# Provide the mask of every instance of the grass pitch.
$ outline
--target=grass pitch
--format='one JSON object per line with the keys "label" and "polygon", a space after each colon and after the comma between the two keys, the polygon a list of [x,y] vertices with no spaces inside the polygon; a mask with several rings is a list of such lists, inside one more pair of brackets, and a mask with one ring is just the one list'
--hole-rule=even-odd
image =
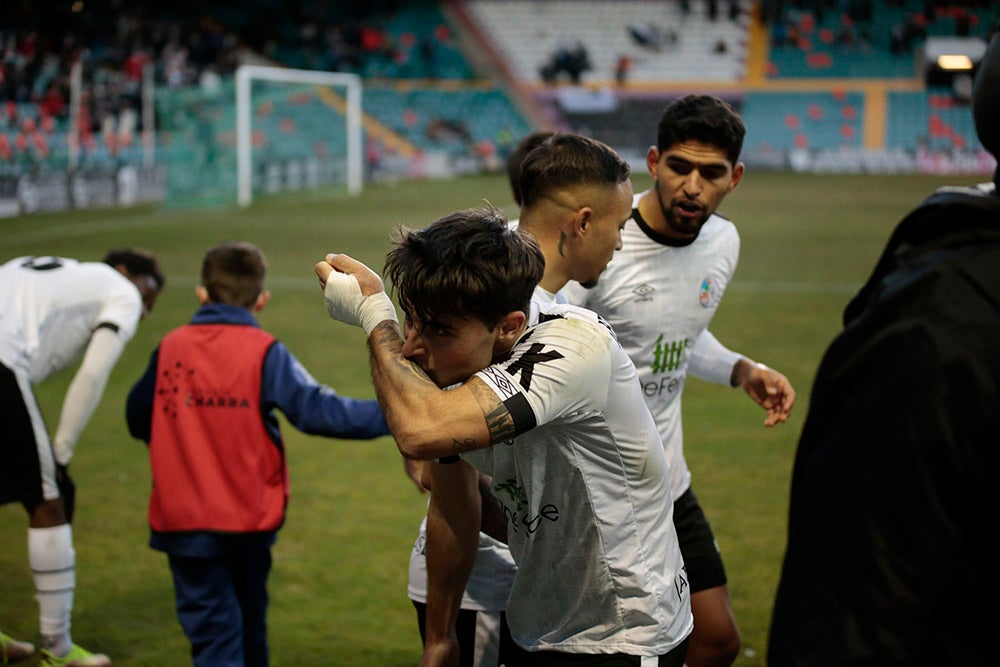
{"label": "grass pitch", "polygon": [[[75,537],[78,581],[73,629],[75,642],[109,655],[117,667],[189,665],[187,644],[174,615],[172,588],[165,556],[148,548],[146,514],[150,478],[144,444],[129,437],[124,421],[124,399],[163,334],[188,320],[196,308],[195,287],[204,250],[222,240],[246,240],[259,245],[268,257],[271,302],[259,317],[261,325],[280,338],[316,378],[348,396],[373,397],[362,332],[328,320],[311,266],[329,251],[346,252],[378,268],[389,246],[388,231],[397,224],[419,227],[452,210],[491,203],[515,213],[502,175],[372,186],[356,199],[328,191],[282,195],[259,201],[245,211],[171,211],[156,207],[75,212],[0,220],[0,261],[27,254],[56,254],[98,261],[111,246],[136,245],[158,253],[169,284],[113,372],[103,399],[79,443],[70,469],[79,487]],[[742,237],[741,261],[711,328],[723,344],[785,372],[799,394],[790,422],[772,429],[762,428],[763,412],[740,392],[691,379],[684,398],[686,449],[696,491],[716,531],[728,569],[730,590],[745,647],[737,665],[764,665],[771,606],[784,548],[789,476],[815,370],[828,343],[839,329],[842,309],[870,271],[895,223],[937,186],[976,180],[913,176],[826,176],[750,172],[719,211],[736,222]],[[421,649],[413,611],[406,596],[407,562],[426,501],[404,477],[400,458],[389,437],[370,442],[332,441],[303,435],[284,423],[292,486],[287,523],[279,534],[271,580],[270,637],[272,665],[398,666],[418,664]],[[37,607],[27,562],[26,517],[20,505],[0,506],[0,628],[18,638],[37,640]],[[51,431],[57,422],[61,400],[74,368],[38,387],[37,393]],[[649,186],[644,173],[633,178],[636,190]]]}

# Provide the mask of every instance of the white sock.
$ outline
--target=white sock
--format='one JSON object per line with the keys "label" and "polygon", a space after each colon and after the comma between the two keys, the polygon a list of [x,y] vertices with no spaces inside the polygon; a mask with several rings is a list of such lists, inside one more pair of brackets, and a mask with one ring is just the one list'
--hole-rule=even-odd
{"label": "white sock", "polygon": [[45,648],[57,656],[67,655],[72,646],[70,627],[75,585],[75,552],[73,547],[72,530],[69,524],[45,528],[28,528],[29,561],[36,587],[39,607],[40,630]]}

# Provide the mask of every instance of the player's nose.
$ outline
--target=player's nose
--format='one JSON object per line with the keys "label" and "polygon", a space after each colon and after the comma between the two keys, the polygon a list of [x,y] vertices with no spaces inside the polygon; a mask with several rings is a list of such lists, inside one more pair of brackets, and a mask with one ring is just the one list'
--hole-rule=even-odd
{"label": "player's nose", "polygon": [[685,178],[683,184],[683,189],[686,195],[690,197],[693,197],[700,193],[702,189],[702,184],[701,177],[697,169],[692,169],[690,173]]}
{"label": "player's nose", "polygon": [[402,353],[405,358],[410,359],[418,358],[427,352],[422,338],[414,327],[404,327],[404,341],[402,349]]}

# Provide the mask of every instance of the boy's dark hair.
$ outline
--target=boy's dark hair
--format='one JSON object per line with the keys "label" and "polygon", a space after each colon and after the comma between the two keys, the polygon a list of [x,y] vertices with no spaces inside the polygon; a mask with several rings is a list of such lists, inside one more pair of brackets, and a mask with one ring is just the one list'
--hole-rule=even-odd
{"label": "boy's dark hair", "polygon": [[728,160],[735,166],[738,162],[745,133],[745,126],[738,113],[726,102],[713,96],[705,95],[688,95],[669,104],[662,114],[658,125],[657,148],[660,152],[667,151],[678,144],[690,141],[697,141],[717,148],[725,152]]}
{"label": "boy's dark hair", "polygon": [[521,172],[522,164],[528,153],[555,134],[553,131],[537,131],[524,136],[507,158],[506,164],[508,180],[515,203],[520,206],[522,202],[519,183]]}
{"label": "boy's dark hair", "polygon": [[224,242],[208,250],[204,256],[201,275],[201,283],[205,287],[212,302],[251,308],[264,288],[264,280],[266,273],[266,262],[262,252],[253,244],[245,242]]}
{"label": "boy's dark hair", "polygon": [[528,312],[532,294],[544,271],[544,258],[535,240],[528,234],[510,228],[504,214],[496,208],[479,208],[452,212],[418,231],[399,227],[392,236],[396,247],[388,253],[384,273],[391,282],[403,312],[425,324],[453,317],[478,320],[492,329],[509,313],[518,310]]}
{"label": "boy's dark hair", "polygon": [[630,175],[630,166],[612,148],[597,140],[572,133],[555,133],[527,154],[521,164],[519,187],[522,206],[528,207],[555,191],[578,185],[592,185],[613,187],[627,180]]}
{"label": "boy's dark hair", "polygon": [[157,259],[152,254],[142,250],[133,248],[117,248],[109,251],[102,261],[110,266],[115,267],[122,265],[133,276],[145,275],[151,277],[156,283],[158,291],[162,291],[165,284],[165,278],[158,265]]}

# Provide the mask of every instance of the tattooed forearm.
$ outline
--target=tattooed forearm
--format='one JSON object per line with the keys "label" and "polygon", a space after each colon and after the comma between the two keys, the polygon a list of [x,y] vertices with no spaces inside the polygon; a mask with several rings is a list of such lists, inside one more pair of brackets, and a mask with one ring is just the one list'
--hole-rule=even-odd
{"label": "tattooed forearm", "polygon": [[475,440],[471,439],[466,439],[462,441],[453,438],[452,443],[452,449],[454,454],[460,454],[464,452],[471,451],[477,448]]}
{"label": "tattooed forearm", "polygon": [[427,374],[416,364],[402,357],[401,352],[403,343],[396,323],[389,321],[385,321],[376,326],[371,335],[370,348],[371,366],[373,377],[384,372],[384,367],[390,364],[406,372],[408,376],[416,379],[421,382],[434,384]]}
{"label": "tattooed forearm", "polygon": [[396,327],[388,323],[380,323],[369,336],[371,372],[377,398],[394,439],[402,454],[409,458],[427,460],[478,449],[512,438],[515,434],[512,416],[496,394],[480,379],[472,377],[457,391],[444,392],[419,365],[403,356],[403,342]]}
{"label": "tattooed forearm", "polygon": [[477,378],[473,378],[468,385],[481,409],[485,418],[491,442],[496,443],[513,438],[516,434],[512,415],[493,390],[489,388],[486,384]]}
{"label": "tattooed forearm", "polygon": [[402,340],[398,324],[390,320],[386,320],[377,324],[371,335],[375,337],[371,342],[371,346],[373,350],[379,347],[388,346],[401,349],[402,345]]}

